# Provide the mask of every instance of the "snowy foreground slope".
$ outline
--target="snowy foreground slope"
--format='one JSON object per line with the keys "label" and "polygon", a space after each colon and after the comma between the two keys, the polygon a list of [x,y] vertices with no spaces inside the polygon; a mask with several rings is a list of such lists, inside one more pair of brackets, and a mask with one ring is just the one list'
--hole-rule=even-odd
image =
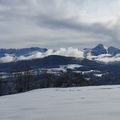
{"label": "snowy foreground slope", "polygon": [[101,86],[97,87],[91,87],[71,88],[58,88],[44,89],[36,90],[20,94],[13,95],[0,97],[0,120],[120,120],[120,86]]}

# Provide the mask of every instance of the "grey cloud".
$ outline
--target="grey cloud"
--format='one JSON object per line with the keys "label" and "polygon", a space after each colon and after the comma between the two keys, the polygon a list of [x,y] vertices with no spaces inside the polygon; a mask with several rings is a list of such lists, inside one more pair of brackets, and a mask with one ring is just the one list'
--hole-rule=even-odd
{"label": "grey cloud", "polygon": [[[111,43],[117,44],[120,43],[120,39],[119,41],[120,36],[117,31],[114,27],[109,28],[101,23],[97,23],[87,24],[77,19],[77,17],[72,16],[67,18],[67,14],[70,14],[71,11],[67,10],[67,6],[71,3],[70,5],[75,5],[75,7],[79,5],[79,9],[80,8],[84,5],[86,0],[83,3],[83,0],[31,0],[0,0],[0,4],[1,8],[3,6],[2,10],[0,12],[0,26],[3,30],[0,30],[0,40],[4,46],[10,47],[5,43],[8,41],[12,43],[14,43],[12,47],[20,47],[24,45],[26,46],[29,45],[41,45],[41,41],[43,45],[49,47],[54,47],[59,45],[62,46],[63,44],[67,47],[72,45],[77,47],[80,46],[85,45],[89,41],[93,44],[92,40],[96,41],[95,42],[94,45],[98,42]],[[20,46],[16,45],[18,40],[22,40]],[[73,39],[75,43],[71,42]],[[82,35],[80,34],[84,34],[84,38]],[[2,42],[4,38],[5,42]],[[61,2],[60,4],[57,2]],[[57,33],[55,32],[58,31]],[[22,36],[21,38],[19,37]]]}
{"label": "grey cloud", "polygon": [[36,21],[38,25],[52,29],[57,29],[55,30],[64,29],[71,30],[79,32],[91,33],[101,35],[108,36],[112,39],[115,40],[119,40],[119,38],[117,38],[116,31],[111,28],[112,29],[105,27],[107,26],[105,26],[101,24],[97,24],[99,23],[87,25],[84,23],[79,22],[79,23],[72,19],[63,19],[59,20],[61,19],[58,20],[54,18],[52,18],[48,16],[39,16],[41,17],[37,17],[36,20]]}

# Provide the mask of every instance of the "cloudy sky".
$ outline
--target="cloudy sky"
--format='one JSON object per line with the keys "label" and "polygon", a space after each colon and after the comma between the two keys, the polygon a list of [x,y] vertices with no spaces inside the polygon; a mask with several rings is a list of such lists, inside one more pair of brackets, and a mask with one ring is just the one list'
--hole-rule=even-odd
{"label": "cloudy sky", "polygon": [[4,47],[8,48],[13,47],[17,48],[34,46],[51,48],[70,47],[77,47],[81,48],[86,47],[91,47],[99,43],[102,43],[108,46],[113,45],[120,48],[120,0],[0,0],[0,47]]}

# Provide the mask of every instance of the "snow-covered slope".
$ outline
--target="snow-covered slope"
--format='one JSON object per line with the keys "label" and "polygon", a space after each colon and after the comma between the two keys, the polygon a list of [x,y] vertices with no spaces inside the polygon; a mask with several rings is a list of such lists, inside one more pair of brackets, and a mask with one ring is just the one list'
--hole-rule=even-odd
{"label": "snow-covered slope", "polygon": [[44,89],[40,89],[20,94],[13,95],[0,97],[0,120],[119,120],[120,118],[120,94],[119,96],[120,90],[120,86],[101,86],[97,87],[88,87],[68,88],[58,88]]}

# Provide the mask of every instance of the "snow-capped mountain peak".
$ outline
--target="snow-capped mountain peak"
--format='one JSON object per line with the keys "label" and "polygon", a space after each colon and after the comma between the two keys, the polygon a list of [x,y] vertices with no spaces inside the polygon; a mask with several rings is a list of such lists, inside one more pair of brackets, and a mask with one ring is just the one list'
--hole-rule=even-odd
{"label": "snow-capped mountain peak", "polygon": [[120,49],[118,48],[117,48],[110,46],[108,49],[108,54],[114,55],[119,54],[120,54]]}
{"label": "snow-capped mountain peak", "polygon": [[84,50],[86,54],[91,53],[93,55],[97,56],[103,54],[107,54],[107,48],[102,44],[98,44],[96,47],[92,48],[85,48]]}
{"label": "snow-capped mountain peak", "polygon": [[120,60],[119,53],[120,55],[120,49],[119,48],[111,47],[107,47],[102,44],[98,44],[96,47],[92,48],[85,48],[84,50],[84,54],[85,58],[92,60],[106,63],[115,62],[119,62]]}

